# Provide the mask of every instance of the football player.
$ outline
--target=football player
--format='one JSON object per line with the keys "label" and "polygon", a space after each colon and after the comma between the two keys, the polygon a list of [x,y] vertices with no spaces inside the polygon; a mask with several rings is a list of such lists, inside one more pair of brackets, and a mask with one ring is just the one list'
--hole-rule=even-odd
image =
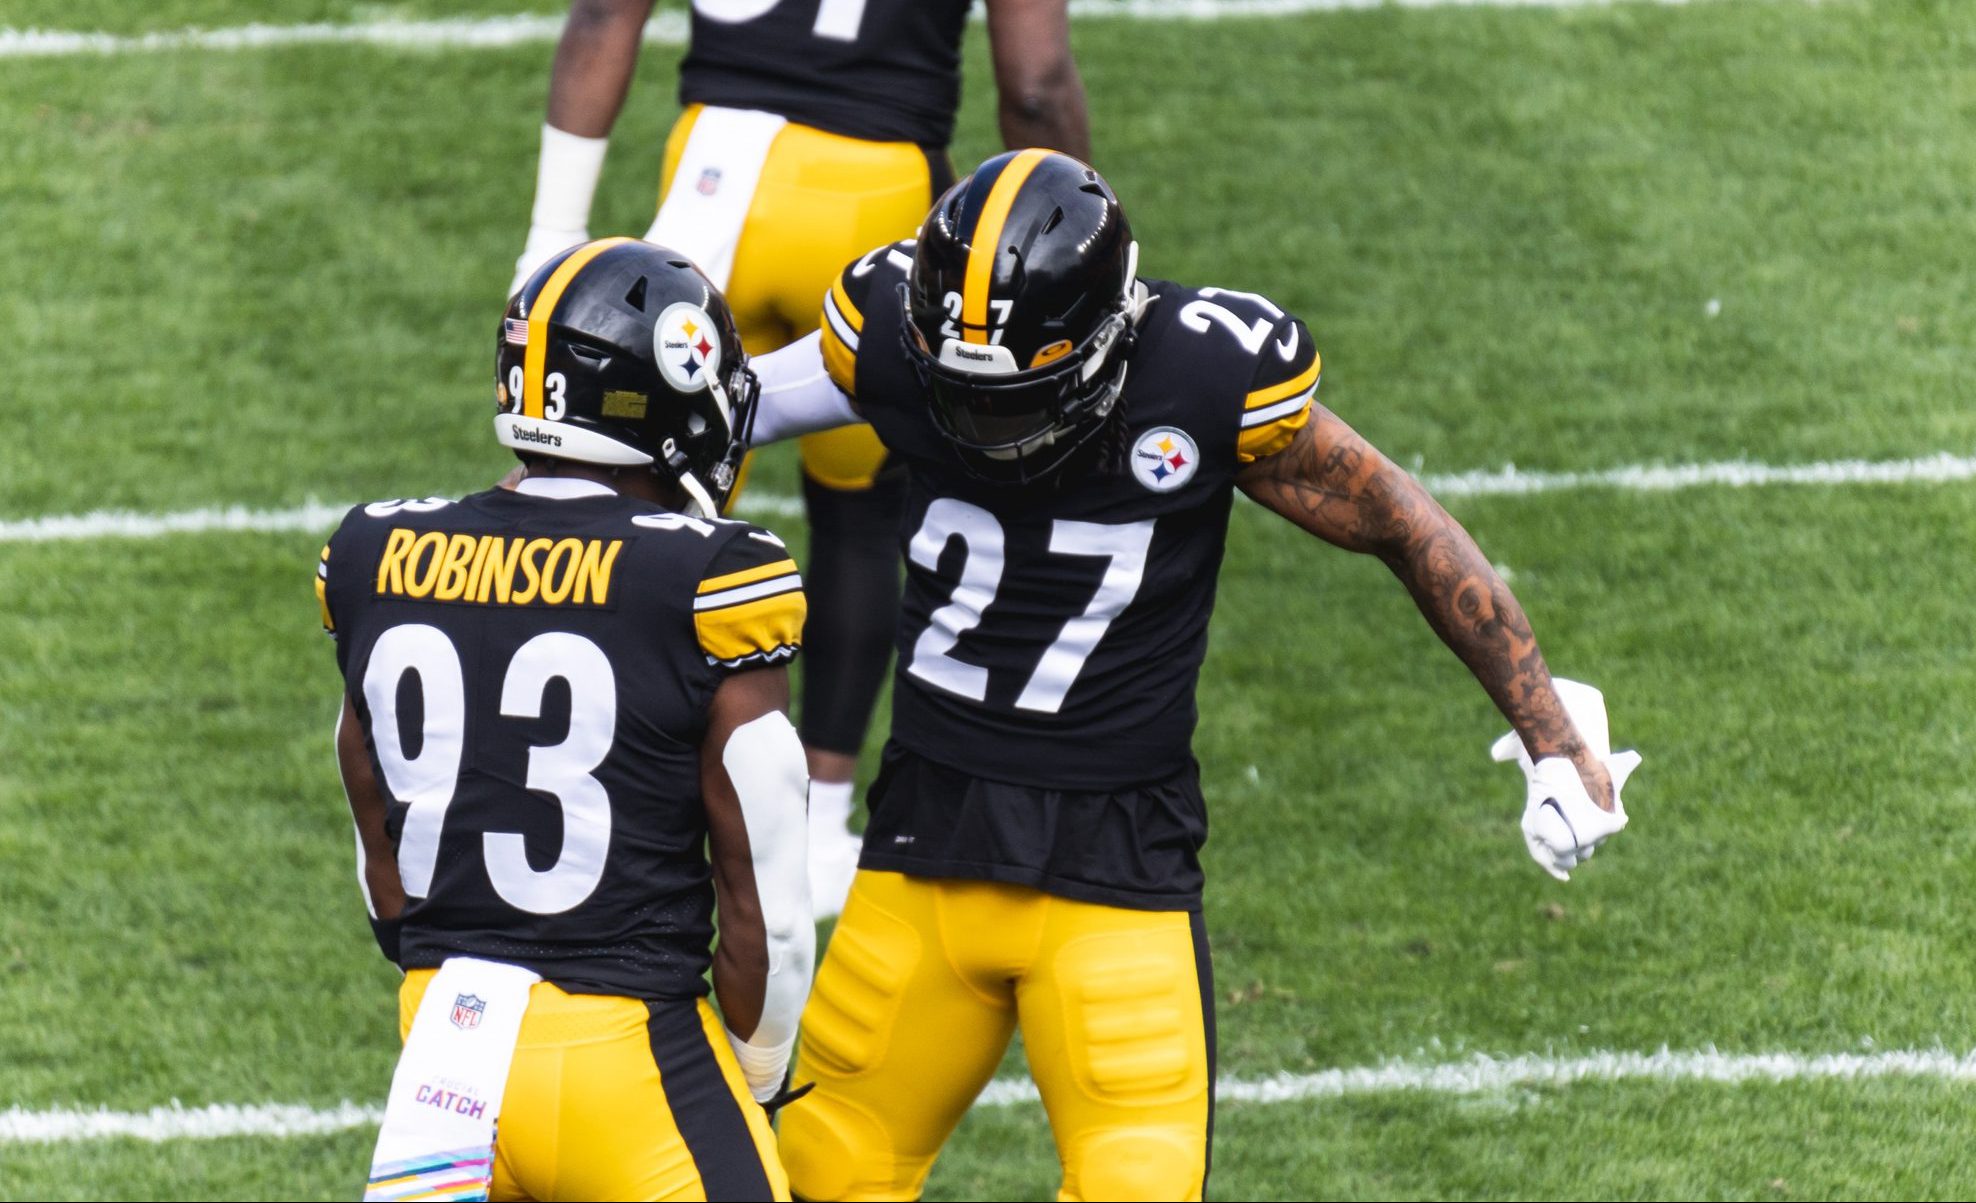
{"label": "football player", "polygon": [[[815,329],[818,298],[846,261],[875,245],[908,236],[954,177],[947,154],[960,94],[960,45],[970,0],[696,0],[680,81],[681,114],[665,147],[659,214],[647,237],[689,255],[728,296],[749,353],[770,351]],[[849,831],[855,765],[887,666],[900,589],[896,539],[903,484],[867,428],[854,427],[812,435],[801,442],[804,498],[810,521],[810,618],[800,720],[812,775],[812,871],[820,917],[838,913],[855,867],[859,839]],[[515,286],[544,258],[583,238],[609,132],[626,96],[651,0],[575,0],[555,58],[532,223]],[[1006,146],[1054,146],[1089,159],[1085,95],[1069,45],[1066,0],[988,0],[987,17]]]}
{"label": "football player", "polygon": [[1127,219],[1107,182],[1071,156],[1032,149],[991,158],[937,203],[914,241],[877,248],[845,269],[827,295],[821,332],[759,362],[765,389],[787,382],[758,416],[757,442],[861,416],[909,471],[905,583],[890,739],[874,786],[861,866],[804,1016],[796,1077],[817,1087],[781,1128],[793,1190],[805,1199],[913,1199],[945,1139],[997,1066],[1018,1025],[1059,1146],[1065,1199],[1200,1199],[1208,1169],[1214,1076],[1213,994],[1201,906],[1205,809],[1192,752],[1196,689],[1235,490],[1337,546],[1381,557],[1506,717],[1549,784],[1532,850],[1560,874],[1624,823],[1612,772],[1567,716],[1522,608],[1467,534],[1416,482],[1315,400],[1321,358],[1304,324],[1262,295],[1141,278]]}
{"label": "football player", "polygon": [[[787,665],[799,650],[806,603],[794,562],[771,532],[716,516],[738,465],[756,388],[729,310],[712,284],[676,252],[620,237],[570,248],[535,271],[510,302],[498,336],[496,436],[526,467],[520,485],[458,499],[384,502],[352,509],[323,551],[317,589],[346,685],[337,751],[359,836],[360,873],[382,949],[404,969],[400,1032],[410,1031],[435,974],[465,960],[517,967],[533,975],[501,1103],[491,1171],[492,1198],[789,1198],[765,1108],[780,1089],[810,978],[815,934],[807,896],[804,762],[787,710]],[[484,995],[462,996],[453,1026],[478,1026]],[[706,1000],[709,969],[727,1029]],[[721,940],[710,954],[717,902]]]}

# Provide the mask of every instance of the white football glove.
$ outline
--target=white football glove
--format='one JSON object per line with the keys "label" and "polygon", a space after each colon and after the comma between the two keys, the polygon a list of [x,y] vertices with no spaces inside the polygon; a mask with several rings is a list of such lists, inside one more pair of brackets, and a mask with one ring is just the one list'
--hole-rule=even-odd
{"label": "white football glove", "polygon": [[590,240],[588,232],[583,229],[553,229],[532,225],[524,248],[516,263],[516,272],[506,296],[511,299],[542,264],[564,249]]}
{"label": "white football glove", "polygon": [[1592,801],[1574,764],[1563,757],[1547,757],[1533,764],[1520,737],[1513,731],[1496,740],[1490,752],[1495,761],[1515,761],[1526,775],[1527,791],[1522,828],[1530,854],[1544,870],[1560,881],[1569,880],[1569,871],[1591,857],[1599,845],[1625,827],[1628,821],[1621,797],[1621,787],[1642,761],[1638,751],[1612,752],[1603,694],[1593,686],[1554,677],[1553,686],[1591,754],[1604,763],[1612,782],[1614,809],[1608,812]]}

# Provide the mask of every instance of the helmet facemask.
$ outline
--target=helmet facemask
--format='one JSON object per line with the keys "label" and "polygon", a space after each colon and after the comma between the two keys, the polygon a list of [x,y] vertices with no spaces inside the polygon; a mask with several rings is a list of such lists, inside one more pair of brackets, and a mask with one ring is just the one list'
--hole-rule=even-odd
{"label": "helmet facemask", "polygon": [[938,350],[930,345],[907,286],[899,288],[905,311],[901,340],[927,391],[933,423],[956,448],[965,467],[975,476],[1000,483],[1030,484],[1060,467],[1106,425],[1122,394],[1129,356],[1136,339],[1136,244],[1131,247],[1123,289],[1110,299],[1082,343],[1056,353],[1039,366],[1019,370],[1009,348],[941,336]]}

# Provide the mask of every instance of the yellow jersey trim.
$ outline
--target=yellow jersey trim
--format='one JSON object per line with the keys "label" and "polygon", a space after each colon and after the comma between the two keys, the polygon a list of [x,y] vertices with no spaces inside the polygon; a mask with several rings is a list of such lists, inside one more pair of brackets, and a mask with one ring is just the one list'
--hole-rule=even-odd
{"label": "yellow jersey trim", "polygon": [[1321,358],[1314,356],[1313,361],[1308,369],[1291,380],[1246,394],[1245,409],[1254,409],[1287,399],[1310,389],[1317,381],[1321,368]]}
{"label": "yellow jersey trim", "polygon": [[854,333],[862,334],[863,318],[844,285],[842,273],[834,280],[829,295],[840,313],[846,320]]}
{"label": "yellow jersey trim", "polygon": [[701,648],[711,661],[731,666],[754,659],[769,662],[792,657],[799,648],[807,610],[806,598],[799,585],[790,590],[739,604],[695,613],[694,622]]}
{"label": "yellow jersey trim", "polygon": [[856,351],[844,341],[827,321],[822,327],[820,347],[825,368],[833,383],[847,395],[855,398]]}
{"label": "yellow jersey trim", "polygon": [[1312,413],[1312,405],[1307,402],[1292,414],[1268,423],[1242,430],[1238,438],[1237,457],[1239,463],[1248,463],[1277,454],[1289,446],[1298,431],[1308,424]]}
{"label": "yellow jersey trim", "polygon": [[703,580],[695,591],[701,596],[750,584],[797,571],[797,566],[791,557],[778,561]]}

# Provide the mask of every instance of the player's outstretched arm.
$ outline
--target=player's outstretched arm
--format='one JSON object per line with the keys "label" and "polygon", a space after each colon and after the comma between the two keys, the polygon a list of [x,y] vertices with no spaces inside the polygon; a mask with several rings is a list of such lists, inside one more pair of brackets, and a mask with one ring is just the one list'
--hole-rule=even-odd
{"label": "player's outstretched arm", "polygon": [[1070,45],[1067,0],[987,0],[987,21],[999,99],[999,126],[1007,149],[1038,147],[1060,150],[1088,162],[1092,155],[1086,95]]}
{"label": "player's outstretched arm", "polygon": [[760,383],[760,395],[750,434],[750,445],[755,447],[863,421],[852,399],[829,373],[822,351],[822,330],[818,330],[773,352],[749,360]]}
{"label": "player's outstretched arm", "polygon": [[807,875],[807,770],[801,742],[787,718],[789,692],[786,668],[779,665],[734,672],[722,681],[711,702],[701,757],[701,777],[718,910],[719,940],[713,963],[714,987],[737,1058],[757,1101],[770,1101],[782,1085],[813,969],[815,933]]}
{"label": "player's outstretched arm", "polygon": [[335,736],[340,774],[356,828],[359,882],[364,892],[370,920],[381,950],[394,964],[398,962],[398,930],[406,899],[393,848],[386,830],[387,803],[375,778],[359,719],[346,693]]}
{"label": "player's outstretched arm", "polygon": [[1558,697],[1542,653],[1520,604],[1466,531],[1417,482],[1328,410],[1313,403],[1311,418],[1285,449],[1243,468],[1237,483],[1252,499],[1338,547],[1380,557],[1403,583],[1434,630],[1468,667],[1522,739],[1533,760],[1561,756],[1574,764],[1590,796],[1603,809],[1612,811],[1613,785],[1605,765],[1587,747]]}

